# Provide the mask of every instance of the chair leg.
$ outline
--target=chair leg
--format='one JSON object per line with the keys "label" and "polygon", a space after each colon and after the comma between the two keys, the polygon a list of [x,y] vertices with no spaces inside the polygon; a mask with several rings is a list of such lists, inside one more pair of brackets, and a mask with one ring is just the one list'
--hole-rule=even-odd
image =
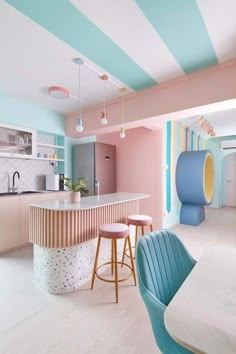
{"label": "chair leg", "polygon": [[115,289],[116,303],[118,303],[118,272],[117,255],[117,240],[115,239],[111,241],[114,242],[114,249],[115,265]]}
{"label": "chair leg", "polygon": [[135,285],[136,287],[136,277],[135,272],[134,263],[132,255],[132,248],[130,238],[130,236],[127,237],[128,244],[130,255],[131,266],[134,280]]}
{"label": "chair leg", "polygon": [[92,277],[91,288],[92,291],[94,284],[96,271],[98,259],[100,247],[101,240],[101,236],[98,236],[98,240],[96,252],[93,271]]}
{"label": "chair leg", "polygon": [[150,231],[153,232],[153,227],[151,223],[150,227]]}
{"label": "chair leg", "polygon": [[127,242],[127,238],[126,240],[125,238],[123,252],[122,261],[121,268],[123,266],[125,255]]}

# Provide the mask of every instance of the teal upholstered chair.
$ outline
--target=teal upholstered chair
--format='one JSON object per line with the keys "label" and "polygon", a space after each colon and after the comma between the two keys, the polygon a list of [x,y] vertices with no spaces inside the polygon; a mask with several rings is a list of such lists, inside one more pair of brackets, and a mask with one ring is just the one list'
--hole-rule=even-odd
{"label": "teal upholstered chair", "polygon": [[164,313],[165,309],[177,291],[196,263],[182,243],[172,231],[163,230],[161,231],[151,232],[140,239],[137,245],[136,252],[136,264],[139,288],[140,292],[149,314],[156,342],[162,353],[167,354],[188,354],[192,353],[175,342],[168,333],[165,327],[164,320]]}

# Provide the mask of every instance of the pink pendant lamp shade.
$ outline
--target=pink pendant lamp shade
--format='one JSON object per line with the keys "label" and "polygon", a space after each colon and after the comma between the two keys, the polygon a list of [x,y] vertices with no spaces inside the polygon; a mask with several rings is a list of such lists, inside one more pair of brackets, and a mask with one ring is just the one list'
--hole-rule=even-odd
{"label": "pink pendant lamp shade", "polygon": [[69,90],[61,86],[50,86],[48,90],[48,94],[52,97],[58,99],[64,99],[70,96],[69,91]]}

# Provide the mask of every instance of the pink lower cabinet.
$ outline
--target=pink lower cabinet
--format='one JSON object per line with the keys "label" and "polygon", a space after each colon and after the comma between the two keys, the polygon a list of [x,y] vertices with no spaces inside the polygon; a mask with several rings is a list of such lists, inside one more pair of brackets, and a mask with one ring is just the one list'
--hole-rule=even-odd
{"label": "pink lower cabinet", "polygon": [[65,200],[69,198],[69,195],[70,193],[66,191],[60,191],[62,192],[57,191],[59,192],[49,192],[40,194],[41,196],[41,201],[45,201],[58,200]]}
{"label": "pink lower cabinet", "polygon": [[1,209],[0,216],[0,252],[2,252],[19,246],[19,198],[12,196],[6,197],[0,197],[0,211]]}
{"label": "pink lower cabinet", "polygon": [[70,192],[64,191],[60,191],[62,192],[57,192],[57,199],[60,200],[69,200]]}
{"label": "pink lower cabinet", "polygon": [[[57,194],[59,193],[55,192],[46,192],[48,193],[44,193],[40,194],[40,198],[41,196],[40,200],[43,201],[47,201],[56,200],[57,198]],[[34,203],[33,200],[32,203]]]}
{"label": "pink lower cabinet", "polygon": [[70,193],[66,192],[54,192],[50,193],[39,193],[20,195],[15,195],[3,197],[0,198],[0,253],[22,246],[29,244],[29,205],[33,203],[37,203],[41,201],[47,201],[59,199],[64,200],[68,199]]}
{"label": "pink lower cabinet", "polygon": [[36,203],[40,201],[41,201],[41,193],[37,194],[26,195],[18,197],[19,200],[19,215],[20,213],[19,220],[19,245],[23,245],[29,243],[29,205],[32,203]]}

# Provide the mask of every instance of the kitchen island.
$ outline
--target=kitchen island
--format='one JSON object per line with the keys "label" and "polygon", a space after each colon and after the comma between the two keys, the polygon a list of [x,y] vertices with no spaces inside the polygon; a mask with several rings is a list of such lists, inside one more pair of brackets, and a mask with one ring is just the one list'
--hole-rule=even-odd
{"label": "kitchen island", "polygon": [[[131,214],[139,214],[139,200],[149,197],[147,194],[131,193],[114,193],[98,196],[82,197],[80,203],[71,203],[67,200],[56,200],[52,201],[35,203],[30,205],[30,240],[34,245],[34,281],[39,287],[48,292],[57,294],[75,291],[78,287],[91,278],[96,246],[96,238],[98,235],[98,229],[101,224],[116,222],[126,223],[127,216]],[[110,257],[111,252],[110,247],[110,243],[103,241],[100,262],[105,263]],[[118,246],[119,251],[122,252],[122,240]]]}

